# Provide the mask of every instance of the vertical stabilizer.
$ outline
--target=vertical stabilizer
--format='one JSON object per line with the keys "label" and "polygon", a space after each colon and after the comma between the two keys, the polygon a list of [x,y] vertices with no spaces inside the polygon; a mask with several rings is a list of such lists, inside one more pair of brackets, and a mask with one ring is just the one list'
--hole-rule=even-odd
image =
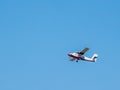
{"label": "vertical stabilizer", "polygon": [[94,54],[91,59],[94,61],[96,61],[98,57],[98,54]]}

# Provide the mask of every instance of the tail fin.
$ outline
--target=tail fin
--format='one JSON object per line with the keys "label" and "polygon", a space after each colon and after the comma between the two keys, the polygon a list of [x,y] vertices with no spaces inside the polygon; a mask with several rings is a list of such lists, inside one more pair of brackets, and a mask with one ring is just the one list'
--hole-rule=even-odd
{"label": "tail fin", "polygon": [[95,62],[97,60],[98,56],[98,54],[94,54],[91,59]]}

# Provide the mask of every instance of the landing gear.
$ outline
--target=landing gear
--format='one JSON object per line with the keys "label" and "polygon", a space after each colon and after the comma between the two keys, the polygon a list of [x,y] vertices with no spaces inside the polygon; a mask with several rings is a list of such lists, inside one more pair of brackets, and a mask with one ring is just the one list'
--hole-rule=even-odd
{"label": "landing gear", "polygon": [[78,60],[75,61],[78,62]]}

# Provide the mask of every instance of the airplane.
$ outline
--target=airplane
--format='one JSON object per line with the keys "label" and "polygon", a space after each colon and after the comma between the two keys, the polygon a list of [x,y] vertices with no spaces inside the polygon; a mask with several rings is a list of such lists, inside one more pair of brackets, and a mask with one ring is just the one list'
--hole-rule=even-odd
{"label": "airplane", "polygon": [[81,52],[69,53],[68,56],[70,57],[70,61],[74,61],[78,62],[78,60],[81,60],[91,62],[96,62],[97,58],[98,58],[98,54],[92,54],[94,55],[90,58],[89,58],[85,56],[82,56],[90,49],[88,48],[84,48]]}

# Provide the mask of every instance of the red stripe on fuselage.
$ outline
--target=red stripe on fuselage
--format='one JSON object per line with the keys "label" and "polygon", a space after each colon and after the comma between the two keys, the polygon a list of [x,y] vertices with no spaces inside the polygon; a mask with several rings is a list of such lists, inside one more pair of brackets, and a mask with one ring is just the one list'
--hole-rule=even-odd
{"label": "red stripe on fuselage", "polygon": [[76,56],[75,56],[71,54],[68,54],[68,56],[75,58],[79,60],[81,58]]}

